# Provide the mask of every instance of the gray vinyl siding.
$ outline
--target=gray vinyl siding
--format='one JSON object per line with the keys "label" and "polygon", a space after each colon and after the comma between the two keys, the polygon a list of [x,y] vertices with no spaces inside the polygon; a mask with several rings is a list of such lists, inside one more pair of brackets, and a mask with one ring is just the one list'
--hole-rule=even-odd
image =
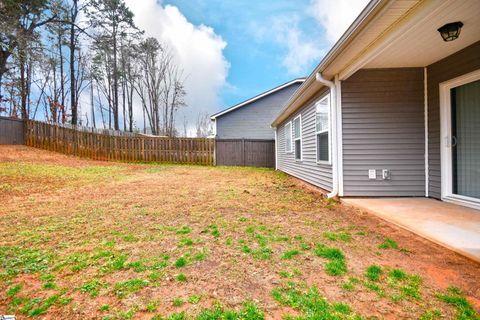
{"label": "gray vinyl siding", "polygon": [[[315,108],[315,103],[329,92],[324,89],[319,93],[303,107],[278,126],[277,131],[277,161],[278,169],[288,174],[296,177],[316,186],[328,191],[332,191],[332,169],[331,165],[317,164],[316,159]],[[301,113],[302,133],[301,131],[302,143],[302,161],[295,160],[295,155],[294,151],[295,144],[292,137],[292,152],[288,154],[285,150],[285,124],[293,120]]]}
{"label": "gray vinyl siding", "polygon": [[480,69],[480,42],[476,42],[468,47],[427,67],[428,107],[428,132],[429,154],[429,196],[437,199],[441,199],[441,175],[440,152],[440,116],[439,85],[440,83],[457,77],[476,70]]}
{"label": "gray vinyl siding", "polygon": [[302,83],[293,83],[291,85],[244,106],[220,116],[216,120],[216,137],[219,139],[274,139],[274,131],[271,127],[271,123],[275,117],[279,114],[283,106],[301,84]]}
{"label": "gray vinyl siding", "polygon": [[[342,83],[342,111],[344,196],[425,196],[425,149],[423,68],[396,68],[394,69],[361,69]],[[369,180],[368,175],[368,169],[377,169],[377,180]],[[391,173],[391,180],[382,180],[382,169],[389,169]]]}

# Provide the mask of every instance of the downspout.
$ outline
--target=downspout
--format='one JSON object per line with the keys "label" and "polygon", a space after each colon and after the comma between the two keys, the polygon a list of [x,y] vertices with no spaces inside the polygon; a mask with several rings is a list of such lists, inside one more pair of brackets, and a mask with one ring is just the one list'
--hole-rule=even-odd
{"label": "downspout", "polygon": [[330,91],[331,98],[330,99],[331,103],[332,125],[331,131],[332,135],[332,172],[332,191],[326,195],[328,198],[332,198],[338,196],[338,154],[337,143],[338,145],[337,136],[337,117],[336,113],[337,109],[337,102],[336,87],[335,83],[331,81],[324,78],[320,72],[316,72],[316,81],[317,81],[329,87]]}
{"label": "downspout", "polygon": [[275,141],[274,145],[275,151],[275,170],[278,170],[278,153],[277,149],[278,145],[278,140],[277,127],[274,128],[275,136]]}

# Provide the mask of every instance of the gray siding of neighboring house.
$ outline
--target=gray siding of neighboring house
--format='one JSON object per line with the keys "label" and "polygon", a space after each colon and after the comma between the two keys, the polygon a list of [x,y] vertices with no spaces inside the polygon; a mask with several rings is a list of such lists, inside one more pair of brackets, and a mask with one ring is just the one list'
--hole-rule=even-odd
{"label": "gray siding of neighboring house", "polygon": [[216,118],[216,138],[221,139],[274,139],[274,130],[270,127],[271,123],[280,112],[286,102],[302,83],[294,83],[289,86],[266,96],[247,105],[241,107]]}
{"label": "gray siding of neighboring house", "polygon": [[428,132],[429,154],[429,196],[437,199],[441,199],[441,175],[440,152],[440,116],[439,85],[440,83],[457,77],[476,70],[480,68],[480,42],[476,42],[468,47],[427,67],[428,107]]}
{"label": "gray siding of neighboring house", "polygon": [[[291,175],[301,179],[311,184],[328,191],[332,191],[332,169],[331,165],[324,165],[317,164],[316,159],[315,110],[315,103],[329,92],[325,88],[303,107],[278,126],[277,131],[277,161],[278,169]],[[294,153],[294,143],[292,137],[292,146],[293,152],[288,154],[285,150],[285,124],[294,119],[299,114],[301,114],[302,130],[302,145],[303,157],[302,161],[295,160]]]}
{"label": "gray siding of neighboring house", "polygon": [[[361,69],[342,83],[343,162],[344,196],[425,196],[425,149],[423,68],[396,68],[394,69]],[[382,169],[389,169],[391,173],[391,180],[382,180]],[[377,169],[377,179],[369,180],[368,175],[368,169]]]}

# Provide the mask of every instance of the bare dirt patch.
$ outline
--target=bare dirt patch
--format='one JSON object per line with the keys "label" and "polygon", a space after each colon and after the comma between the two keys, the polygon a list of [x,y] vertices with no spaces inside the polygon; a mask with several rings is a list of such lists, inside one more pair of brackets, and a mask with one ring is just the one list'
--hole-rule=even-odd
{"label": "bare dirt patch", "polygon": [[[480,266],[472,261],[363,212],[325,200],[321,194],[280,173],[264,169],[110,163],[84,160],[29,148],[0,146],[0,185],[11,185],[15,190],[2,191],[0,213],[0,313],[14,313],[20,317],[41,316],[49,319],[130,318],[148,319],[156,315],[182,314],[185,318],[193,317],[204,309],[218,306],[239,311],[246,302],[254,303],[269,319],[279,319],[286,315],[302,315],[305,310],[289,304],[284,298],[315,299],[305,293],[315,287],[329,304],[324,309],[341,319],[356,314],[366,317],[409,319],[438,313],[445,318],[456,318],[459,310],[437,297],[453,286],[458,287],[476,309],[480,295]],[[367,278],[366,271],[372,265],[379,266],[381,273],[373,280]],[[341,253],[318,253],[319,243]],[[397,247],[379,248],[389,238]]]}

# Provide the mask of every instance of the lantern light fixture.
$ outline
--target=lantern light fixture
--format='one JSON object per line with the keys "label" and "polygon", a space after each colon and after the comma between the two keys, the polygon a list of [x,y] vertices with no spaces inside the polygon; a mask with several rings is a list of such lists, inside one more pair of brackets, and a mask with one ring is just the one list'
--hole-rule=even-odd
{"label": "lantern light fixture", "polygon": [[446,42],[452,41],[458,38],[460,34],[461,28],[463,27],[463,23],[459,21],[455,22],[446,24],[438,29],[438,31],[441,35],[442,39]]}

